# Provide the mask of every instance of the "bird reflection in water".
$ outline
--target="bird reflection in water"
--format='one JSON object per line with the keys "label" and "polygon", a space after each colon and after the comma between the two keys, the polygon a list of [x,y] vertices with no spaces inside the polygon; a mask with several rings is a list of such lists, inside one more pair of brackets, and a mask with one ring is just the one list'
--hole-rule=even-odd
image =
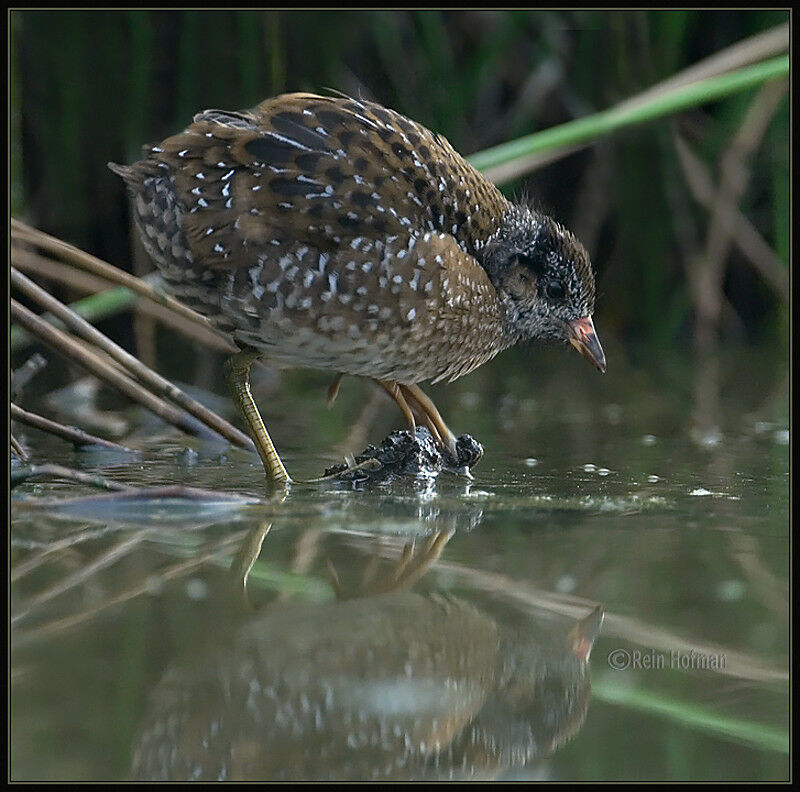
{"label": "bird reflection in water", "polygon": [[[133,750],[133,776],[138,779],[329,780],[491,778],[549,755],[581,728],[590,698],[589,655],[604,615],[600,606],[579,622],[557,626],[544,614],[528,614],[512,626],[459,597],[436,593],[419,594],[405,590],[435,561],[450,535],[434,535],[416,555],[406,552],[387,579],[365,578],[357,597],[347,598],[334,572],[337,602],[275,602],[237,626],[233,637],[184,663],[171,666],[155,690]],[[267,529],[251,538],[232,568],[245,577]]]}

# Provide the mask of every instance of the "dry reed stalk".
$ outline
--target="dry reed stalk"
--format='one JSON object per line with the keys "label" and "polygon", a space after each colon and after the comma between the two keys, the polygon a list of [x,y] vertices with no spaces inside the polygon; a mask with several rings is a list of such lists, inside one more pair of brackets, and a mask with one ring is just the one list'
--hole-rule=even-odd
{"label": "dry reed stalk", "polygon": [[141,404],[167,422],[191,435],[203,437],[214,437],[218,435],[192,416],[157,397],[131,378],[120,371],[64,332],[50,325],[17,301],[11,299],[11,317],[44,344],[91,373],[126,396]]}
{"label": "dry reed stalk", "polygon": [[166,398],[184,409],[193,416],[238,447],[254,449],[251,439],[224,419],[198,402],[123,349],[89,323],[32,281],[12,267],[11,272],[11,284],[23,292],[57,317],[74,333],[100,348],[158,396]]}

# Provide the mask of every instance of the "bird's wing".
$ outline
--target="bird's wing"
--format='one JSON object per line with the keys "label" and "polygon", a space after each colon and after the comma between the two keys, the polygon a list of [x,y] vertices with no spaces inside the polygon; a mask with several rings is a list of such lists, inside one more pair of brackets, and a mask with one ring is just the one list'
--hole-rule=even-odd
{"label": "bird's wing", "polygon": [[290,94],[270,99],[248,112],[210,110],[199,114],[185,131],[152,148],[146,171],[151,174],[161,163],[168,165],[180,205],[184,206],[183,228],[192,252],[208,266],[239,266],[252,259],[247,248],[289,238],[330,250],[348,239],[434,231],[452,235],[464,250],[473,254],[500,223],[507,202],[497,189],[459,156],[445,139],[397,113],[365,101],[303,94]]}
{"label": "bird's wing", "polygon": [[218,302],[209,313],[223,317],[239,342],[260,348],[273,359],[316,368],[412,383],[432,379],[455,379],[485,362],[507,345],[502,312],[496,293],[484,269],[472,257],[462,251],[451,236],[428,231],[420,236],[396,235],[388,239],[357,238],[328,252],[295,241],[276,247],[253,268],[218,273],[218,285],[210,291]]}

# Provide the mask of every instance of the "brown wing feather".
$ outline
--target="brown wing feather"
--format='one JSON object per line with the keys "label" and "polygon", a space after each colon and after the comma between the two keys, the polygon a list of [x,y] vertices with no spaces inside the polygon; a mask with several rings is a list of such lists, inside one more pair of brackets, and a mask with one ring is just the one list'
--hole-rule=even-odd
{"label": "brown wing feather", "polygon": [[274,254],[248,270],[218,271],[211,314],[217,314],[239,342],[261,349],[275,362],[406,382],[458,377],[487,361],[508,344],[495,292],[484,270],[447,235],[429,231],[421,236],[397,235],[386,241],[359,237],[329,253],[295,241],[275,248]]}
{"label": "brown wing feather", "polygon": [[459,156],[445,139],[397,113],[365,101],[308,94],[291,94],[269,99],[252,110],[233,113],[211,110],[197,115],[190,127],[153,148],[149,159],[138,164],[144,173],[152,173],[154,164],[164,166],[173,180],[177,199],[184,208],[182,225],[190,250],[208,267],[247,266],[272,240],[297,239],[330,250],[346,239],[362,236],[382,236],[428,230],[451,234],[465,251],[474,254],[497,227],[508,203],[498,190]]}

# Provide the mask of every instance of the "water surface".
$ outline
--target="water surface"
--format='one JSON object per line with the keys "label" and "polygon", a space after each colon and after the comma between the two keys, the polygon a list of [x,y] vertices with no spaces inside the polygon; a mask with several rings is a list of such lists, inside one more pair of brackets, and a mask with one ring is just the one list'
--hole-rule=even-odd
{"label": "water surface", "polygon": [[[788,778],[788,647],[789,469],[788,373],[765,354],[738,351],[696,369],[684,359],[628,362],[610,346],[608,376],[601,377],[559,349],[506,355],[463,380],[433,392],[455,432],[469,431],[487,447],[472,481],[444,474],[435,482],[405,482],[363,491],[304,486],[263,504],[176,502],[113,504],[97,501],[37,511],[14,500],[11,527],[11,775],[14,779],[231,778],[477,778],[593,780],[637,779],[771,780]],[[325,381],[308,373],[257,378],[255,393],[290,473],[310,478],[400,423],[391,404],[376,401],[368,384],[346,379],[334,410],[324,410]],[[31,430],[22,434],[34,457],[143,487],[176,484],[262,497],[262,471],[254,454],[186,439],[137,412],[112,410],[136,430],[124,440],[144,452],[136,459],[72,447]],[[27,482],[14,490],[14,499],[69,498],[97,493],[65,482]],[[202,372],[220,394],[217,361],[204,356]]]}

